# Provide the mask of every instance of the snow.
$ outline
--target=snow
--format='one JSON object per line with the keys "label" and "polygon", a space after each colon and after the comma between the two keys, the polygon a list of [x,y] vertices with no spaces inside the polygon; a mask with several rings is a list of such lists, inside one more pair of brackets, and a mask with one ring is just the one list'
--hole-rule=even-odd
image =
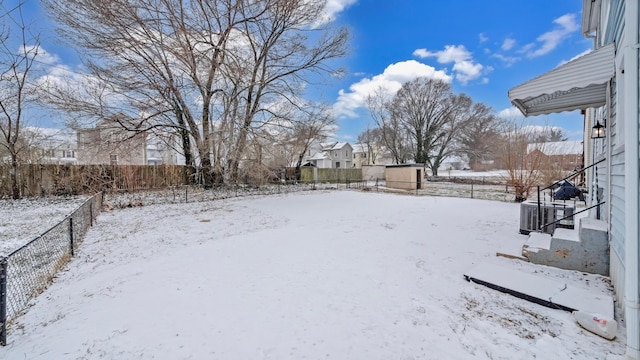
{"label": "snow", "polygon": [[188,359],[529,359],[533,358],[622,359],[625,349],[624,334],[610,342],[582,329],[568,312],[547,308],[465,281],[462,274],[477,263],[488,262],[516,270],[569,281],[593,292],[611,295],[609,279],[494,256],[497,248],[506,241],[520,241],[517,203],[351,191],[317,191],[177,204],[153,205],[102,212],[77,254],[49,288],[37,298],[26,314],[10,323],[7,347],[0,348],[0,359],[93,359],[97,358]]}
{"label": "snow", "polygon": [[88,199],[88,196],[71,196],[67,197],[59,197],[25,198],[17,200],[5,199],[0,199],[0,255],[7,255],[29,241],[40,235],[61,221],[67,216],[77,209],[82,203]]}

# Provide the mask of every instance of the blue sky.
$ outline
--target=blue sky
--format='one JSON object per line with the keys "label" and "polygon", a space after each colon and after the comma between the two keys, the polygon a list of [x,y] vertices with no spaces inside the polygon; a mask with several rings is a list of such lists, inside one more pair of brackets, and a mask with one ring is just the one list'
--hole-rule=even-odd
{"label": "blue sky", "polygon": [[[327,90],[324,95],[336,103],[335,107],[340,115],[340,135],[351,142],[366,125],[372,126],[363,103],[364,96],[378,86],[389,86],[396,89],[401,83],[419,75],[449,78],[455,92],[469,94],[475,101],[487,103],[498,112],[513,112],[507,96],[508,89],[547,71],[591,49],[593,43],[580,35],[581,1],[540,0],[536,1],[437,1],[425,0],[383,1],[364,0],[354,1],[343,0],[350,3],[337,17],[337,22],[352,28],[351,54],[343,60],[348,74]],[[563,127],[571,139],[581,139],[582,119],[578,111],[529,118],[535,124],[546,124]]]}
{"label": "blue sky", "polygon": [[[334,64],[347,70],[345,75],[329,84],[310,87],[309,94],[332,104],[338,116],[339,129],[336,134],[339,140],[354,142],[361,131],[375,125],[369,118],[364,100],[369,93],[380,86],[394,92],[404,82],[419,76],[430,76],[450,81],[455,92],[469,94],[475,101],[487,103],[497,112],[519,114],[513,111],[506,94],[509,89],[547,71],[591,49],[591,40],[584,38],[580,32],[581,1],[539,0],[535,1],[505,0],[480,1],[476,0],[445,1],[419,0],[385,1],[381,0],[328,0],[328,10],[337,24],[349,27],[352,32],[349,55]],[[42,32],[42,45],[47,52],[46,62],[53,65],[75,68],[79,65],[76,53],[59,42],[50,22],[42,12],[36,0],[26,0],[25,17],[34,21]],[[581,139],[582,118],[577,111],[529,118],[534,124],[564,127],[570,139]],[[17,0],[4,1],[4,8],[10,8]]]}

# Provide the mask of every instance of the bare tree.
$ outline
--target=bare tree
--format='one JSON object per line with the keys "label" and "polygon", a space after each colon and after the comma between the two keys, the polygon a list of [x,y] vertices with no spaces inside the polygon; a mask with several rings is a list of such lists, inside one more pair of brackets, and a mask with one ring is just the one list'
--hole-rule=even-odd
{"label": "bare tree", "polygon": [[[58,105],[67,110],[87,113],[99,118],[122,112],[139,121],[134,124],[120,124],[130,131],[175,131],[182,140],[184,154],[188,165],[197,161],[203,170],[204,181],[207,185],[214,181],[211,160],[211,134],[214,120],[211,116],[214,94],[219,91],[219,76],[221,64],[225,61],[227,45],[234,29],[247,19],[242,17],[242,3],[229,0],[221,1],[192,0],[187,2],[176,0],[112,0],[106,1],[76,0],[65,2],[45,0],[44,4],[60,26],[60,32],[84,52],[92,79],[96,79],[96,90],[73,97],[63,90],[60,94]],[[84,95],[88,98],[81,109],[75,105]],[[196,152],[194,157],[191,153],[192,144]]]}
{"label": "bare tree", "polygon": [[496,117],[491,108],[482,103],[476,103],[471,110],[469,121],[457,130],[458,151],[466,156],[472,170],[478,170],[480,163],[484,160],[495,159],[496,145],[500,142],[501,130],[500,132],[501,124],[500,120]]}
{"label": "bare tree", "polygon": [[[238,131],[230,156],[230,170],[232,179],[236,176],[246,140],[253,127],[267,121],[274,116],[270,104],[280,101],[286,101],[297,106],[297,97],[303,89],[300,85],[308,79],[304,75],[311,73],[331,73],[335,71],[327,65],[328,61],[345,55],[348,32],[343,28],[333,31],[329,28],[312,27],[321,16],[325,5],[325,1],[289,0],[273,0],[258,2],[244,8],[244,16],[248,18],[254,13],[264,14],[253,21],[243,22],[240,32],[244,35],[242,42],[248,44],[235,53],[231,67],[235,70],[230,77],[235,84],[240,84],[239,92],[230,99],[239,105],[238,118]],[[317,38],[310,42],[310,34]]]}
{"label": "bare tree", "polygon": [[368,128],[359,134],[357,140],[359,144],[364,144],[367,157],[367,164],[375,165],[378,157],[379,153],[383,146],[383,133],[380,128],[376,128],[372,129]]}
{"label": "bare tree", "polygon": [[299,113],[298,118],[293,119],[289,135],[286,142],[290,147],[294,156],[295,164],[295,179],[300,181],[302,161],[314,142],[322,142],[329,136],[329,132],[333,129],[336,124],[335,118],[331,114],[325,106],[315,106]]}
{"label": "bare tree", "polygon": [[427,166],[431,171],[434,176],[438,176],[438,170],[445,159],[455,153],[456,149],[454,145],[457,141],[459,132],[464,129],[474,116],[474,111],[473,102],[471,98],[464,94],[452,95],[450,104],[451,110],[448,116],[448,121],[445,122],[437,135],[431,145],[431,150],[427,159]]}
{"label": "bare tree", "polygon": [[554,142],[567,141],[568,139],[563,128],[556,127],[547,125],[547,126],[542,127],[540,131],[536,132],[532,132],[530,142],[535,143]]}
{"label": "bare tree", "polygon": [[458,122],[457,109],[470,101],[467,96],[457,97],[452,93],[450,85],[440,80],[421,77],[405,83],[388,105],[388,110],[393,121],[399,124],[398,128],[409,138],[412,149],[413,160],[417,163],[422,163],[429,167],[434,175],[437,175],[437,168],[449,151],[449,146],[454,138],[455,129]]}
{"label": "bare tree", "polygon": [[506,182],[515,188],[515,199],[519,202],[526,200],[529,196],[532,188],[540,183],[541,170],[543,166],[543,158],[534,154],[533,156],[529,155],[531,149],[528,149],[530,141],[533,135],[534,128],[515,121],[506,121],[502,134],[502,140],[497,154],[499,159],[507,172]]}
{"label": "bare tree", "polygon": [[294,98],[301,88],[300,83],[308,72],[325,73],[331,71],[326,61],[344,54],[347,37],[347,31],[312,26],[326,3],[320,0],[307,1],[297,0],[240,1],[228,0],[111,0],[107,1],[75,0],[64,2],[44,0],[48,10],[61,25],[61,32],[82,49],[88,58],[87,66],[99,85],[90,98],[100,97],[92,106],[79,109],[72,104],[74,99],[63,94],[56,99],[66,99],[62,107],[86,112],[88,107],[97,117],[113,111],[124,112],[139,120],[133,131],[175,131],[182,140],[185,157],[189,163],[191,146],[196,149],[192,160],[202,167],[205,183],[222,182],[225,176],[235,179],[249,138],[257,136],[261,126],[279,116],[270,112],[269,105]]}
{"label": "bare tree", "polygon": [[392,106],[390,96],[382,89],[377,89],[373,94],[367,97],[367,105],[371,116],[374,120],[380,132],[382,141],[385,147],[391,154],[395,163],[400,164],[405,163],[410,157],[411,145],[409,137],[399,119],[391,114],[390,110]]}
{"label": "bare tree", "polygon": [[2,136],[0,146],[6,149],[10,159],[10,176],[12,199],[20,199],[20,190],[18,184],[19,157],[20,153],[28,148],[28,142],[23,134],[23,130],[26,126],[25,111],[29,104],[33,102],[33,84],[31,80],[31,73],[37,58],[40,53],[40,45],[39,34],[33,33],[30,26],[26,24],[22,14],[22,2],[2,16],[5,21],[2,25],[0,36],[0,130]]}

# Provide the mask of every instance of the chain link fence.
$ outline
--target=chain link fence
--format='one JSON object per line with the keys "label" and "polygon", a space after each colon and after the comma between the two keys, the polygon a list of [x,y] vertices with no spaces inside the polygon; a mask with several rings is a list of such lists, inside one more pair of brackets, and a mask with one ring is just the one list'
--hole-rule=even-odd
{"label": "chain link fence", "polygon": [[52,228],[8,255],[0,259],[0,345],[6,345],[7,323],[21,314],[29,307],[31,300],[44,291],[54,277],[70,259],[81,243],[86,232],[101,209],[104,198],[104,193],[99,193],[86,200],[81,206]]}
{"label": "chain link fence", "polygon": [[361,187],[362,182],[331,183],[327,182],[281,181],[270,184],[255,184],[243,183],[218,185],[210,187],[194,186],[178,186],[160,189],[137,192],[111,192],[106,194],[104,205],[108,208],[119,208],[143,206],[155,204],[169,204],[208,201],[239,197],[283,194],[306,191],[323,190],[357,189]]}
{"label": "chain link fence", "polygon": [[423,196],[435,196],[467,198],[511,202],[515,202],[515,191],[512,185],[500,184],[465,182],[433,181],[414,182],[410,181],[393,181],[389,186],[385,180],[369,181],[351,182],[349,185],[350,188],[372,191],[414,195]]}

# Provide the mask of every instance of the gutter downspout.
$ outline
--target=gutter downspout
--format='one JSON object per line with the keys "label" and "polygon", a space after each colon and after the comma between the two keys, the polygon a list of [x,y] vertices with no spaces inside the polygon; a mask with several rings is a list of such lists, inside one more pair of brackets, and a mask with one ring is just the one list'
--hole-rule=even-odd
{"label": "gutter downspout", "polygon": [[626,40],[623,48],[625,75],[624,96],[625,148],[625,249],[625,322],[627,329],[627,358],[636,360],[640,359],[640,293],[639,285],[640,271],[639,267],[640,253],[638,244],[640,232],[639,223],[640,186],[639,155],[639,129],[640,115],[638,97],[640,93],[639,88],[640,82],[638,70],[639,60],[639,22],[638,1],[625,1],[625,15],[624,13]]}

